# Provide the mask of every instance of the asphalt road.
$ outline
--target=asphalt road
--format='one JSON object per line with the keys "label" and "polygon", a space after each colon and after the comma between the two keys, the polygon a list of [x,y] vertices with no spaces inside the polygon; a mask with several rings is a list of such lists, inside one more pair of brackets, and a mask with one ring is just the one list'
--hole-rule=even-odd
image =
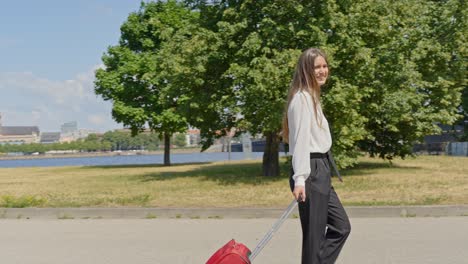
{"label": "asphalt road", "polygon": [[[270,218],[260,219],[78,219],[69,220],[47,219],[0,219],[0,263],[11,264],[81,264],[85,263],[114,264],[175,264],[204,263],[214,252],[232,237],[253,249],[275,220]],[[351,218],[352,228],[351,234],[337,263],[362,263],[442,264],[468,264],[468,217],[420,217],[394,218]],[[300,263],[300,227],[298,219],[289,219],[253,263],[277,264]]]}

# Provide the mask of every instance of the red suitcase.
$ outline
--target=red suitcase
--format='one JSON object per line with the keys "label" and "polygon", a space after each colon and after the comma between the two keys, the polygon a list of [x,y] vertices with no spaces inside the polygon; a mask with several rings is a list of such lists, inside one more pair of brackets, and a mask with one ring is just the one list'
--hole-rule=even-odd
{"label": "red suitcase", "polygon": [[238,243],[233,239],[226,244],[212,255],[212,257],[205,264],[251,264],[250,257],[251,252],[243,243]]}
{"label": "red suitcase", "polygon": [[254,251],[252,253],[245,245],[241,243],[237,243],[234,239],[231,240],[212,255],[206,263],[207,264],[251,264],[251,262],[271,239],[273,235],[279,228],[282,224],[289,216],[294,209],[297,204],[296,200],[293,200],[280,218],[273,226],[270,230],[258,244]]}

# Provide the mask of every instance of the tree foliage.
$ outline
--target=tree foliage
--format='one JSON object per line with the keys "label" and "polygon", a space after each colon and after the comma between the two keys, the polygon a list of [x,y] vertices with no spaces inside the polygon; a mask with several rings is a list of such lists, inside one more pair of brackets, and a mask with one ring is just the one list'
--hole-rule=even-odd
{"label": "tree foliage", "polygon": [[[353,9],[355,13],[349,29],[355,29],[352,33],[361,36],[361,43],[371,47],[370,55],[374,71],[371,85],[361,84],[364,93],[363,104],[366,108],[361,112],[368,120],[365,125],[367,136],[361,143],[361,147],[372,155],[377,155],[383,158],[391,159],[395,156],[404,157],[411,154],[413,144],[422,139],[424,135],[433,134],[439,131],[436,123],[453,124],[457,118],[457,107],[460,103],[461,77],[460,72],[462,68],[459,62],[460,57],[459,48],[452,45],[447,45],[445,38],[440,38],[442,31],[440,26],[447,18],[440,15],[452,8],[447,2],[414,1],[409,5],[403,1],[397,1],[390,3],[386,1],[378,1],[372,4],[368,2],[362,4],[359,8]],[[364,31],[363,23],[370,24],[376,30]],[[457,29],[453,28],[451,32],[458,35]],[[444,27],[444,31],[450,28]],[[374,15],[370,17],[369,12]]]}
{"label": "tree foliage", "polygon": [[[456,121],[461,89],[465,84],[465,55],[464,37],[466,30],[466,10],[464,2],[459,0],[441,1],[424,1],[420,0],[404,1],[340,1],[336,0],[316,1],[283,1],[279,0],[265,1],[189,1],[201,11],[201,17],[206,29],[215,32],[228,46],[224,53],[235,55],[228,58],[229,66],[224,75],[233,79],[229,89],[234,90],[241,117],[235,126],[277,138],[286,94],[300,50],[310,47],[318,47],[328,52],[331,69],[331,78],[323,93],[324,110],[332,126],[334,148],[339,164],[343,167],[353,164],[360,150],[388,159],[398,156],[403,157],[411,154],[412,145],[425,135],[437,132],[436,122],[450,124]],[[274,157],[263,161],[277,164]],[[267,140],[269,144],[277,144],[277,140]]]}
{"label": "tree foliage", "polygon": [[174,1],[150,3],[143,3],[139,12],[132,13],[122,27],[120,44],[109,48],[103,59],[106,68],[97,71],[96,92],[114,103],[113,117],[138,132],[147,124],[155,131],[169,135],[185,129],[188,124],[201,129],[203,149],[211,145],[215,138],[223,136],[234,127],[240,132],[262,133],[267,139],[267,149],[264,156],[264,175],[279,174],[277,153],[280,136],[280,126],[287,93],[297,59],[301,51],[309,47],[319,47],[328,54],[331,71],[329,82],[323,88],[322,101],[325,114],[331,126],[335,156],[341,167],[352,166],[361,150],[386,159],[411,155],[413,145],[426,135],[438,132],[437,123],[452,124],[460,117],[461,91],[466,85],[466,5],[464,0],[426,1],[422,0],[374,1],[326,0],[322,1],[278,0],[185,0],[185,7]]}
{"label": "tree foliage", "polygon": [[181,94],[174,94],[169,88],[168,81],[172,73],[166,70],[165,66],[167,59],[160,52],[165,43],[169,42],[179,29],[185,28],[196,19],[196,13],[192,12],[176,1],[141,2],[140,11],[131,13],[128,18],[121,27],[121,37],[118,45],[110,46],[102,58],[105,68],[96,71],[95,92],[105,99],[113,102],[112,116],[118,122],[122,123],[130,128],[133,134],[140,132],[148,125],[150,129],[164,136],[165,144],[165,165],[170,164],[169,158],[170,138],[173,133],[186,131],[188,125],[186,117],[178,112],[178,101]]}
{"label": "tree foliage", "polygon": [[160,53],[165,71],[170,72],[167,85],[169,92],[178,98],[178,112],[185,117],[189,124],[200,129],[202,150],[206,149],[213,144],[215,138],[223,137],[235,124],[236,115],[238,111],[237,102],[234,91],[229,84],[233,81],[225,74],[229,64],[230,58],[227,52],[227,44],[223,42],[222,35],[200,27],[199,24],[194,24],[178,31],[173,37],[164,44]]}

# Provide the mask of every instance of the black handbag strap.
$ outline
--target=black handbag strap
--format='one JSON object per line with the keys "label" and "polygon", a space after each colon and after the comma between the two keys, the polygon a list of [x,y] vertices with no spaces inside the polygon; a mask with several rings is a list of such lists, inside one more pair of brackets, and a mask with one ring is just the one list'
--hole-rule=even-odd
{"label": "black handbag strap", "polygon": [[331,150],[330,149],[327,153],[327,157],[335,172],[337,177],[339,178],[340,182],[343,182],[342,178],[337,167],[332,154]]}

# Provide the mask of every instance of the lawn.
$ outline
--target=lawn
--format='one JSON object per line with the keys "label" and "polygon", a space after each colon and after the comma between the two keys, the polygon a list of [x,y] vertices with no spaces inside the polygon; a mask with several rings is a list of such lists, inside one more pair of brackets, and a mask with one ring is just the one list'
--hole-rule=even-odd
{"label": "lawn", "polygon": [[[282,207],[289,203],[292,198],[289,187],[286,162],[281,159],[282,173],[279,177],[261,177],[261,160],[256,160],[174,165],[170,167],[158,165],[100,166],[90,167],[0,168],[0,207],[178,207]],[[382,160],[365,157],[359,159],[359,164],[353,168],[342,171],[344,183],[340,183],[334,177],[333,184],[344,205],[417,205],[468,204],[468,158],[462,157],[434,156],[421,156],[404,160],[397,159],[391,164]]]}

